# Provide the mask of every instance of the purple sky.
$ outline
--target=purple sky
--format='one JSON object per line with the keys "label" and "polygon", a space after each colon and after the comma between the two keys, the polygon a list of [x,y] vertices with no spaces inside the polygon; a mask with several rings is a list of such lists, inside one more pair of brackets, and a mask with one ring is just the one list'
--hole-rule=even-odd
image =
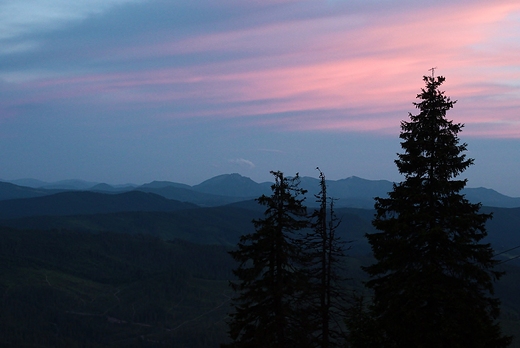
{"label": "purple sky", "polygon": [[408,112],[416,113],[412,104],[423,85],[422,78],[433,67],[447,79],[443,87],[447,95],[458,101],[448,118],[466,125],[459,137],[468,144],[468,154],[476,163],[464,173],[470,187],[485,186],[511,196],[520,196],[520,1],[442,0],[438,1],[396,0],[261,0],[16,0],[0,0],[0,179],[34,178],[49,181],[73,178],[117,184],[131,182],[139,184],[159,179],[194,184],[220,174],[237,172],[258,182],[271,180],[270,169],[317,177],[316,166],[321,168],[329,179],[341,179],[354,175],[369,179],[401,180],[394,163],[399,147],[400,120],[408,120]]}

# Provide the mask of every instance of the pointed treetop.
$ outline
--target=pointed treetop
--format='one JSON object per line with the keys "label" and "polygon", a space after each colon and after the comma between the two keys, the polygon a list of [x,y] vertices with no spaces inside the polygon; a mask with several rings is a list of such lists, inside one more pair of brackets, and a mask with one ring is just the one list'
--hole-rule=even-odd
{"label": "pointed treetop", "polygon": [[431,71],[432,73],[432,78],[436,77],[434,75],[435,69],[437,69],[437,67],[433,67],[427,71]]}

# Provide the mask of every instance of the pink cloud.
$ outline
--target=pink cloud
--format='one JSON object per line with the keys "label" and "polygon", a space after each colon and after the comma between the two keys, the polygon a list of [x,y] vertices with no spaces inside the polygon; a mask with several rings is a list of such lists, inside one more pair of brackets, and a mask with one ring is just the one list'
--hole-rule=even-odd
{"label": "pink cloud", "polygon": [[[517,54],[520,47],[520,26],[514,17],[520,14],[520,3],[509,1],[495,1],[470,4],[454,2],[450,5],[416,8],[406,12],[399,8],[395,12],[357,13],[259,25],[240,30],[228,31],[116,50],[107,53],[112,59],[177,58],[191,54],[209,56],[220,54],[223,58],[204,63],[187,64],[181,68],[173,66],[132,72],[102,73],[43,79],[24,83],[34,101],[55,100],[85,99],[117,108],[139,108],[183,106],[186,111],[171,113],[178,117],[250,117],[259,124],[266,125],[277,123],[295,130],[359,130],[381,132],[398,127],[400,120],[407,117],[407,111],[415,112],[412,103],[423,84],[421,78],[433,65],[438,67],[437,73],[448,77],[444,88],[449,96],[460,101],[451,114],[456,122],[490,125],[486,129],[466,128],[477,135],[520,137],[519,115],[512,111],[496,113],[495,109],[520,110],[520,80]],[[313,112],[322,116],[279,118],[260,117],[269,114],[307,114]]]}

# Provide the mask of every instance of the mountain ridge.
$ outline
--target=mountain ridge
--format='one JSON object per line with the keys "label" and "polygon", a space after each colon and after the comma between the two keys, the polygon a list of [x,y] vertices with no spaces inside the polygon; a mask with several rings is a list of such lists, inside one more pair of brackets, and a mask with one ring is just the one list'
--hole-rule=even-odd
{"label": "mountain ridge", "polygon": [[[72,189],[64,189],[77,182],[79,186],[75,186],[73,190],[84,190],[86,183],[93,184],[86,191],[115,194],[132,191],[150,192],[170,199],[188,202],[202,206],[216,206],[257,198],[262,195],[270,195],[272,183],[268,182],[258,183],[249,178],[236,173],[219,175],[192,186],[180,183],[167,181],[154,181],[141,185],[110,185],[103,183],[89,183],[84,181],[70,180],[61,181],[62,186],[49,183],[44,187],[39,188],[20,186],[5,182],[0,182],[0,201],[8,199],[38,197],[62,191],[69,191]],[[365,208],[373,207],[375,197],[384,197],[392,188],[393,182],[386,180],[369,180],[354,176],[343,179],[335,180],[327,180],[329,196],[338,198],[337,206]],[[492,189],[481,187],[473,188],[467,187],[462,192],[471,203],[481,203],[485,206],[492,206],[508,208],[520,207],[520,197],[512,197],[504,195]],[[307,205],[314,205],[314,195],[319,192],[319,178],[305,176],[301,178],[301,187],[307,190]],[[47,189],[51,186],[55,189]],[[23,179],[27,181],[33,179]]]}
{"label": "mountain ridge", "polygon": [[82,215],[90,214],[111,213],[129,211],[171,211],[199,207],[191,203],[188,203],[167,199],[159,195],[138,191],[131,191],[115,194],[108,194],[89,191],[66,191],[45,196],[26,198],[4,200],[0,201],[0,219],[22,218],[32,216],[47,216]]}

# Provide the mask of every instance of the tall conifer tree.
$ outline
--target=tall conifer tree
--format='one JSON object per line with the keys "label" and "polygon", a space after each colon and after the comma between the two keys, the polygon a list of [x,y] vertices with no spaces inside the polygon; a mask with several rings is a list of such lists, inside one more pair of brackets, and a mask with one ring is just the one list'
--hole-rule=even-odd
{"label": "tall conifer tree", "polygon": [[296,241],[298,232],[308,226],[307,213],[301,196],[307,192],[299,187],[299,176],[289,179],[279,172],[272,172],[276,180],[272,187],[273,194],[269,197],[264,195],[257,199],[258,203],[267,207],[263,218],[253,221],[257,232],[241,237],[237,250],[230,253],[240,266],[233,271],[239,280],[231,284],[237,295],[233,300],[234,311],[229,322],[230,336],[233,342],[226,347],[306,347],[308,333],[302,330],[299,302],[298,300],[305,285],[305,279],[300,268],[302,251],[301,244]]}
{"label": "tall conifer tree", "polygon": [[336,234],[336,230],[339,225],[340,221],[336,216],[334,208],[334,199],[327,195],[327,187],[324,173],[320,170],[320,191],[315,197],[319,206],[311,216],[311,232],[307,234],[304,240],[304,247],[306,258],[305,269],[308,275],[309,284],[304,295],[307,300],[306,316],[309,327],[308,331],[313,333],[315,345],[324,348],[341,346],[344,339],[344,317],[346,310],[346,296],[345,279],[341,273],[345,255],[345,243]]}
{"label": "tall conifer tree", "polygon": [[485,223],[492,216],[479,213],[480,204],[472,204],[459,192],[465,187],[467,179],[454,179],[474,162],[464,155],[468,144],[459,142],[458,134],[463,126],[446,119],[446,113],[455,104],[438,89],[445,77],[424,76],[426,86],[417,97],[420,101],[414,104],[419,111],[417,115],[409,115],[411,121],[401,123],[401,145],[404,151],[395,162],[399,171],[404,177],[404,181],[393,186],[388,198],[376,198],[376,214],[373,224],[380,232],[367,235],[377,262],[365,269],[372,278],[365,284],[374,291],[373,304],[371,314],[384,347],[506,347],[511,338],[503,336],[496,320],[499,313],[499,301],[493,297],[493,283],[502,274],[492,269],[497,262],[493,258],[493,251],[489,244],[481,243],[486,234]]}

